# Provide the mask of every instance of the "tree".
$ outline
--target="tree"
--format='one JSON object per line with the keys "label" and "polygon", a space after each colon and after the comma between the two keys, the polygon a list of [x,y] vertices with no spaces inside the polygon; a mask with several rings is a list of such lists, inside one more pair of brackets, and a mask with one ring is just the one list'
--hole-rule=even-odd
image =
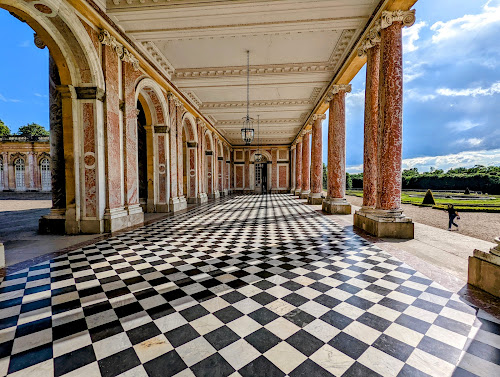
{"label": "tree", "polygon": [[353,185],[352,179],[350,174],[347,171],[346,173],[346,189],[348,190],[352,189]]}
{"label": "tree", "polygon": [[30,137],[33,136],[48,136],[51,134],[44,127],[38,124],[34,123],[30,123],[26,125],[19,128],[18,134],[22,136]]}
{"label": "tree", "polygon": [[6,136],[10,135],[10,130],[8,126],[4,124],[4,123],[0,118],[0,136]]}

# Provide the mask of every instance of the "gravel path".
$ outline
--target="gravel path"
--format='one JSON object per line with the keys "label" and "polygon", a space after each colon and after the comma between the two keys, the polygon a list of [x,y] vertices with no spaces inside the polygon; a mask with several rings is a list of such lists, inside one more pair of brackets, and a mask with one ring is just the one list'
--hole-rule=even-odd
{"label": "gravel path", "polygon": [[[500,213],[468,212],[461,212],[460,219],[455,222],[459,225],[459,232],[465,235],[492,242],[494,238],[500,236]],[[401,204],[405,214],[416,222],[443,229],[447,229],[448,225],[448,217],[447,212],[426,207],[420,207],[409,204]],[[362,206],[362,198],[353,196],[347,196],[349,202],[355,206]]]}

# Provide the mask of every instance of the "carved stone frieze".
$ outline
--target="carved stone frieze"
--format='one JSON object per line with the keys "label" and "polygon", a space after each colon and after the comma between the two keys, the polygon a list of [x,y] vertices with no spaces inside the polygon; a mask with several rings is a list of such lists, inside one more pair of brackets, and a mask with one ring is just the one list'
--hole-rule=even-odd
{"label": "carved stone frieze", "polygon": [[135,70],[139,70],[139,62],[135,56],[129,51],[119,42],[117,41],[115,37],[110,34],[107,30],[101,28],[98,38],[101,44],[109,46],[114,50],[122,61],[127,62],[131,64]]}
{"label": "carved stone frieze", "polygon": [[326,114],[314,114],[312,118],[313,121],[315,121],[319,119],[319,120],[323,120],[326,119]]}
{"label": "carved stone frieze", "polygon": [[381,29],[384,29],[390,26],[395,22],[402,22],[403,26],[409,27],[413,25],[416,19],[415,16],[415,9],[406,11],[401,10],[391,11],[386,11],[382,12],[381,21]]}
{"label": "carved stone frieze", "polygon": [[46,46],[45,42],[43,41],[37,33],[34,33],[34,43],[36,47],[40,49],[44,49]]}

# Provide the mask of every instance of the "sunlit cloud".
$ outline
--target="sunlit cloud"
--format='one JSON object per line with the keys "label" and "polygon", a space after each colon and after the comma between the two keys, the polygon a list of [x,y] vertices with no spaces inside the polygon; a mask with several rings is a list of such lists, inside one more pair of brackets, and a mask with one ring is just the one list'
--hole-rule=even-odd
{"label": "sunlit cloud", "polygon": [[455,121],[447,123],[447,127],[455,131],[461,132],[466,131],[471,129],[482,125],[482,123],[476,122],[474,122],[468,119],[464,119],[459,121]]}
{"label": "sunlit cloud", "polygon": [[17,99],[7,98],[0,93],[0,101],[5,102],[17,103],[21,102],[21,101]]}
{"label": "sunlit cloud", "polygon": [[425,21],[420,21],[413,25],[412,27],[403,29],[403,52],[411,52],[416,51],[419,47],[415,44],[420,38],[420,30],[427,25]]}

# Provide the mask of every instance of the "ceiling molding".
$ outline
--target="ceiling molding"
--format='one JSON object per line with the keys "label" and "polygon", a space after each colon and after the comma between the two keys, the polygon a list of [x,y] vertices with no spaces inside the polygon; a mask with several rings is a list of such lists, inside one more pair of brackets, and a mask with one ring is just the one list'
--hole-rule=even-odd
{"label": "ceiling molding", "polygon": [[196,95],[193,91],[183,91],[184,94],[190,99],[197,109],[200,109],[201,105],[202,107],[202,102]]}
{"label": "ceiling molding", "polygon": [[174,74],[175,70],[173,66],[164,55],[153,42],[145,41],[141,43],[142,45],[154,61],[163,69],[163,73],[170,79],[172,79],[172,75]]}

